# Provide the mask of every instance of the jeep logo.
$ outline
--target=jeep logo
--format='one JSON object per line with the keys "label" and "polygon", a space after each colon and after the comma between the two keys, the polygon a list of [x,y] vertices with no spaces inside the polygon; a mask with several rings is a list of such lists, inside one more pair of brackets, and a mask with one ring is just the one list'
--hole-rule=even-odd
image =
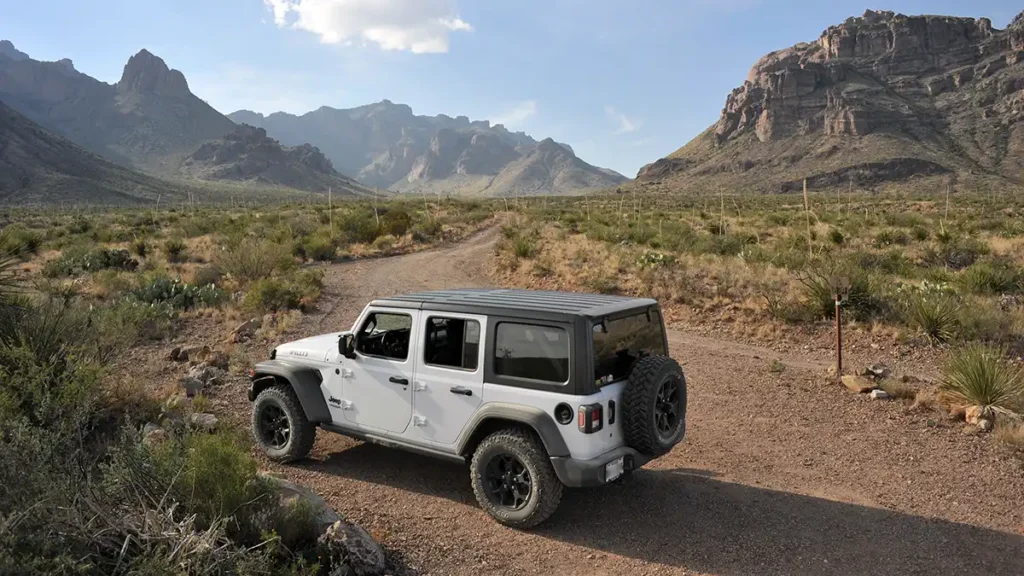
{"label": "jeep logo", "polygon": [[327,400],[333,405],[340,406],[342,401],[332,396]]}
{"label": "jeep logo", "polygon": [[307,357],[308,355],[308,351],[289,351],[289,354],[294,356]]}

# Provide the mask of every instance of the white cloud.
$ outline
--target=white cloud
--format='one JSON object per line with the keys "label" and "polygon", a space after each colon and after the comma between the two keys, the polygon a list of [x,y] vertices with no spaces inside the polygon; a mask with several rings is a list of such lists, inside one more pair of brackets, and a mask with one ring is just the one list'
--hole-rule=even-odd
{"label": "white cloud", "polygon": [[625,114],[618,111],[612,106],[608,104],[605,108],[606,115],[618,126],[615,134],[631,133],[640,129],[643,125],[643,121],[639,119],[629,117]]}
{"label": "white cloud", "polygon": [[350,44],[357,42],[377,44],[382,50],[410,51],[414,53],[442,53],[448,51],[450,33],[456,31],[472,31],[472,26],[458,17],[453,0],[263,0],[272,12],[277,27],[304,30],[319,36],[322,42]]}
{"label": "white cloud", "polygon": [[496,115],[491,117],[490,120],[493,124],[502,124],[507,128],[521,128],[524,121],[529,118],[535,115],[537,111],[537,104],[536,100],[527,100],[518,103],[511,107]]}

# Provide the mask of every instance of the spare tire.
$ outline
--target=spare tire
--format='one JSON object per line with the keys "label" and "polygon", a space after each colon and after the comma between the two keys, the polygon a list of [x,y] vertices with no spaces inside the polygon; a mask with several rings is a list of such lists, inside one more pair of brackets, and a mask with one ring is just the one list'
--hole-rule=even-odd
{"label": "spare tire", "polygon": [[635,363],[622,396],[622,426],[627,444],[648,457],[656,457],[666,453],[683,438],[685,431],[685,416],[687,400],[685,377],[678,363],[670,357],[657,355],[642,358]]}

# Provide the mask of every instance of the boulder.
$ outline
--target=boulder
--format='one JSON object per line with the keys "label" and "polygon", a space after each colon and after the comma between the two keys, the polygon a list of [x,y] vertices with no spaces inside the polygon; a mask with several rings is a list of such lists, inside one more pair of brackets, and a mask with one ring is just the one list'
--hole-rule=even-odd
{"label": "boulder", "polygon": [[165,441],[168,436],[166,430],[159,426],[153,423],[148,423],[143,427],[142,438],[143,444],[148,447],[153,447]]}
{"label": "boulder", "polygon": [[991,423],[995,420],[995,412],[989,407],[985,407],[973,405],[965,407],[964,414],[964,418],[967,423],[981,427],[982,427],[981,421],[988,421],[991,428]]}
{"label": "boulder", "polygon": [[867,367],[862,371],[862,375],[865,376],[878,379],[882,379],[888,377],[891,373],[889,368],[881,364],[876,363]]}
{"label": "boulder", "polygon": [[204,431],[211,432],[217,428],[218,420],[215,415],[207,413],[197,413],[199,412],[191,414],[189,421],[194,427]]}
{"label": "boulder", "polygon": [[223,383],[224,371],[218,368],[205,363],[197,365],[190,369],[188,376],[185,378],[199,381],[203,387],[219,385]]}
{"label": "boulder", "polygon": [[348,565],[357,576],[375,576],[383,573],[385,566],[385,559],[383,550],[380,546],[367,532],[357,525],[349,523],[343,520],[339,520],[327,528],[318,540],[318,545],[320,556],[329,559],[332,566]]}
{"label": "boulder", "polygon": [[859,393],[868,393],[876,388],[876,384],[872,381],[862,376],[854,375],[844,375],[841,379],[844,386],[850,390]]}
{"label": "boulder", "polygon": [[260,473],[260,477],[272,482],[275,486],[279,495],[281,507],[295,507],[299,501],[308,503],[316,512],[319,524],[318,529],[321,533],[336,522],[343,519],[329,506],[325,500],[309,488],[276,476],[265,473]]}
{"label": "boulder", "polygon": [[234,343],[244,342],[252,339],[255,333],[262,325],[261,319],[253,318],[236,327],[231,333],[229,338],[229,342]]}
{"label": "boulder", "polygon": [[185,392],[187,398],[191,398],[202,391],[205,385],[205,384],[202,380],[189,376],[184,377],[180,383]]}
{"label": "boulder", "polygon": [[205,356],[211,353],[210,347],[205,345],[198,345],[196,346],[188,346],[175,348],[171,352],[171,359],[180,362],[185,362]]}

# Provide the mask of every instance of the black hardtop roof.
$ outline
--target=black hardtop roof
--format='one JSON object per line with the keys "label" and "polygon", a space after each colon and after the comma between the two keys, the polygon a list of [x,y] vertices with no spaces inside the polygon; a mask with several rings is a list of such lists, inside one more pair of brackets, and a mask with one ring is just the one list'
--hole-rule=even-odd
{"label": "black hardtop roof", "polygon": [[526,312],[542,316],[583,316],[596,318],[628,310],[643,309],[657,304],[656,299],[551,291],[543,291],[491,288],[468,288],[419,292],[374,300],[373,305],[434,310],[493,313],[505,311],[514,315]]}

